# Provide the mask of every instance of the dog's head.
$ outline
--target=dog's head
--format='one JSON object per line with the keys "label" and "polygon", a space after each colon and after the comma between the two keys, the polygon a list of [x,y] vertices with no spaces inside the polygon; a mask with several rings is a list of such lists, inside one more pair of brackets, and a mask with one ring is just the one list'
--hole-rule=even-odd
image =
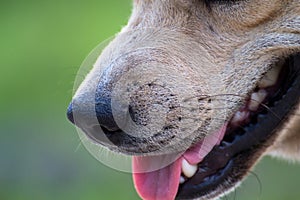
{"label": "dog's head", "polygon": [[203,199],[214,198],[225,193],[237,185],[261,156],[271,148],[284,149],[281,144],[287,138],[282,136],[284,130],[296,122],[300,91],[300,0],[237,0],[149,0],[145,1],[135,0],[133,12],[128,24],[105,49],[99,57],[93,68],[77,91],[68,110],[68,118],[86,133],[89,138],[113,151],[133,156],[134,178],[137,190],[144,199],[189,199],[198,198]]}

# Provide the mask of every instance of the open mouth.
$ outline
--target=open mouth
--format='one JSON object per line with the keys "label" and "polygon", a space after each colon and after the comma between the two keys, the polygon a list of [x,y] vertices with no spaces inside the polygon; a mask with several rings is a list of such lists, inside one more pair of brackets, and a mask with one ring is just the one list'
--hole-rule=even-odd
{"label": "open mouth", "polygon": [[[256,160],[260,155],[255,154],[256,150],[261,148],[265,148],[269,145],[264,146],[264,143],[269,140],[286,120],[298,103],[300,94],[299,61],[300,54],[296,54],[281,62],[279,62],[268,72],[258,84],[256,88],[248,99],[244,107],[239,110],[231,119],[228,125],[223,139],[219,145],[215,146],[211,152],[206,156],[202,162],[198,164],[197,169],[193,177],[188,178],[183,174],[184,179],[179,187],[177,197],[180,199],[189,199],[204,196],[217,189],[220,184],[226,182],[231,183],[233,178],[240,180],[252,165],[254,161],[248,163],[246,162],[254,159],[250,157],[256,156]],[[231,175],[236,177],[229,178]]]}
{"label": "open mouth", "polygon": [[[138,173],[134,174],[135,187],[140,195],[145,199],[193,199],[201,197],[210,198],[218,196],[221,192],[220,190],[225,191],[230,188],[242,179],[253,165],[261,156],[261,150],[267,148],[275,139],[276,133],[294,110],[299,102],[300,90],[300,54],[298,53],[282,61],[277,62],[264,76],[249,96],[244,106],[237,111],[229,121],[216,133],[205,141],[201,141],[192,147],[177,160],[169,166],[154,172],[146,173]],[[138,164],[134,165],[134,167],[138,167]]]}

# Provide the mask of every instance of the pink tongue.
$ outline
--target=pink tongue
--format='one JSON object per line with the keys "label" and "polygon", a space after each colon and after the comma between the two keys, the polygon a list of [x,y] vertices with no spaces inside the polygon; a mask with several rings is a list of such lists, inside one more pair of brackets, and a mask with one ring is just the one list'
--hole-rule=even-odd
{"label": "pink tongue", "polygon": [[[208,153],[212,150],[215,145],[219,145],[224,136],[226,130],[227,124],[223,124],[225,125],[218,131],[212,134],[207,136],[199,142],[194,146],[186,151],[183,155],[174,162],[168,166],[158,170],[150,172],[137,173],[133,173],[133,178],[135,187],[138,193],[143,200],[171,200],[175,199],[178,190],[181,172],[182,160],[184,158],[191,164],[196,164],[201,162]],[[146,167],[152,163],[157,163],[164,158],[156,157],[133,157],[133,172],[139,172]]]}
{"label": "pink tongue", "polygon": [[[175,199],[177,192],[179,184],[181,169],[182,158],[180,158],[168,166],[158,170],[152,172],[142,173],[133,173],[133,178],[135,187],[137,191],[142,199],[147,200],[171,200]],[[133,170],[138,172],[140,168],[139,165],[140,161],[138,157],[134,157],[133,162]],[[141,160],[145,161],[146,156]]]}
{"label": "pink tongue", "polygon": [[224,137],[225,131],[226,133],[227,124],[227,123],[223,125],[220,130],[214,133],[207,136],[202,140],[199,142],[194,146],[186,151],[183,156],[189,163],[194,165],[201,162],[205,157],[213,148],[214,146],[219,145]]}

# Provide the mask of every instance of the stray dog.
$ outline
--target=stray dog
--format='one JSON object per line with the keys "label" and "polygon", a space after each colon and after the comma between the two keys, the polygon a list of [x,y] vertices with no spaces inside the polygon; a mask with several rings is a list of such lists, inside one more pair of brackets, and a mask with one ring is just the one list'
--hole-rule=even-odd
{"label": "stray dog", "polygon": [[133,176],[136,189],[142,198],[148,200],[195,199],[215,199],[229,192],[240,183],[260,158],[267,154],[295,160],[300,159],[300,36],[300,0],[146,0],[134,0],[134,7],[128,23],[104,50],[74,96],[67,113],[69,120],[83,130],[92,141],[114,152],[133,156]]}

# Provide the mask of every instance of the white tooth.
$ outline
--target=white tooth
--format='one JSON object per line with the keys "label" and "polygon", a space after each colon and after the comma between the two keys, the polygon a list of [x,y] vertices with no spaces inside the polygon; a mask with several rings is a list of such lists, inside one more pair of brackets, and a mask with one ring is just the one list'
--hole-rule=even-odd
{"label": "white tooth", "polygon": [[184,183],[185,182],[185,178],[182,176],[180,176],[180,184]]}
{"label": "white tooth", "polygon": [[187,178],[191,178],[196,172],[198,167],[196,166],[198,165],[192,165],[188,163],[188,160],[187,162],[184,158],[182,161],[182,172]]}
{"label": "white tooth", "polygon": [[264,90],[262,89],[255,93],[252,93],[249,105],[248,104],[248,109],[252,111],[256,111],[261,103],[263,102],[267,95],[267,92]]}
{"label": "white tooth", "polygon": [[276,83],[279,76],[279,74],[283,65],[283,64],[280,63],[278,64],[268,71],[265,75],[260,81],[258,84],[258,87],[261,88],[265,88],[271,86],[272,86]]}
{"label": "white tooth", "polygon": [[236,125],[245,120],[248,116],[249,112],[245,111],[237,111],[233,117],[231,121],[231,123]]}

